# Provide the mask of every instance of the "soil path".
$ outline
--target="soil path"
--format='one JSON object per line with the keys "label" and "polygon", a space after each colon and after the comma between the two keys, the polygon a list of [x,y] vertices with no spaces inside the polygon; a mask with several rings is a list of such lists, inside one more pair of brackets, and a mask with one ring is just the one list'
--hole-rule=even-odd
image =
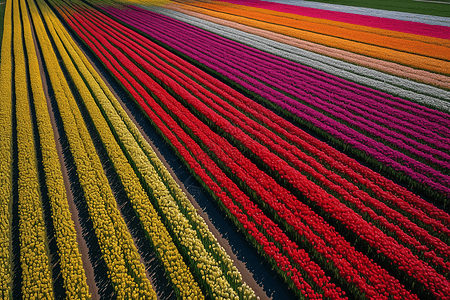
{"label": "soil path", "polygon": [[61,165],[61,169],[63,177],[69,206],[73,221],[75,226],[77,241],[82,258],[83,267],[87,278],[87,282],[92,299],[92,300],[96,300],[100,299],[97,286],[95,281],[94,270],[91,262],[89,258],[89,251],[86,242],[82,235],[82,228],[79,221],[79,213],[74,202],[74,196],[71,189],[71,182],[70,182],[63,152],[60,142],[60,136],[56,125],[54,113],[52,109],[51,100],[49,94],[49,89],[47,79],[45,75],[47,71],[44,67],[43,57],[40,48],[39,48],[31,17],[30,15],[30,22],[32,29],[32,33],[39,65],[44,91],[47,101],[47,105],[51,121],[52,122],[57,151]]}

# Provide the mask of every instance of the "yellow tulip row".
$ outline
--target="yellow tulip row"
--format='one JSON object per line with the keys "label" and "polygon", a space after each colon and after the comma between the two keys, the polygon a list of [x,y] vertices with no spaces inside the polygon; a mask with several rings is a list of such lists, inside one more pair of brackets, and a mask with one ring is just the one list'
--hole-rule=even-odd
{"label": "yellow tulip row", "polygon": [[29,73],[34,75],[30,78],[36,114],[36,121],[41,143],[39,145],[41,150],[43,161],[43,166],[50,204],[57,246],[60,259],[61,273],[63,278],[66,295],[69,299],[90,299],[89,288],[86,282],[86,276],[84,271],[80,252],[78,246],[75,229],[68,203],[64,184],[52,126],[42,83],[40,76],[35,76],[40,74],[39,66],[34,43],[25,0],[20,0],[23,20],[25,45],[26,44]]}
{"label": "yellow tulip row", "polygon": [[14,38],[13,42],[14,64],[14,75],[16,104],[18,168],[18,203],[19,225],[20,261],[22,272],[22,294],[25,298],[40,299],[53,299],[53,293],[52,278],[46,231],[43,213],[38,174],[33,128],[29,101],[32,96],[28,92],[28,85],[23,40],[22,21],[20,17],[19,1],[15,0],[13,4]]}
{"label": "yellow tulip row", "polygon": [[[136,127],[95,71],[91,68],[89,72],[94,75],[97,82],[103,85],[103,89],[108,97],[110,103],[103,101],[103,96],[97,96],[96,98],[107,117],[111,126],[127,155],[139,176],[144,182],[149,194],[153,194],[155,205],[167,221],[167,225],[174,234],[175,238],[188,253],[193,266],[200,267],[199,274],[203,274],[204,280],[212,293],[227,298],[233,298],[239,295],[248,295],[241,298],[256,298],[253,291],[243,282],[240,274],[230,258],[209,230],[203,219],[197,214],[195,209],[149,145],[141,135]],[[85,82],[93,82],[90,78],[86,78]],[[80,52],[80,57],[86,59]],[[92,117],[95,121],[100,118]],[[92,67],[86,62],[87,67]],[[82,5],[84,3],[76,3]]]}
{"label": "yellow tulip row", "polygon": [[[70,38],[60,22],[55,15],[46,14],[45,18],[50,32],[61,55],[62,60],[77,88],[100,136],[111,161],[124,186],[126,192],[145,230],[149,236],[164,264],[166,269],[171,270],[170,275],[176,286],[182,298],[205,299],[198,285],[171,238],[152,205],[136,174],[115,138],[110,128],[110,124],[116,135],[120,137],[120,142],[128,149],[140,149],[124,123],[105,93],[104,90],[109,91],[102,80]],[[103,89],[97,81],[104,84]],[[40,3],[42,9],[46,3]],[[101,113],[105,114],[106,118]]]}
{"label": "yellow tulip row", "polygon": [[[89,212],[105,263],[108,269],[107,273],[115,290],[118,299],[156,299],[156,295],[145,273],[145,268],[139,260],[139,255],[124,221],[119,212],[111,189],[92,141],[76,102],[63,73],[49,38],[46,33],[44,25],[34,2],[28,1],[29,7],[46,65],[53,67],[49,73],[50,81],[54,91],[55,97],[76,167],[79,180],[84,193]],[[40,3],[40,9],[43,16],[52,15],[52,11],[45,7]]]}
{"label": "yellow tulip row", "polygon": [[7,0],[5,5],[3,38],[1,45],[0,80],[0,145],[0,299],[12,299],[11,253],[11,216],[12,194],[12,74],[11,70],[13,65],[11,52],[12,48],[12,0]]}

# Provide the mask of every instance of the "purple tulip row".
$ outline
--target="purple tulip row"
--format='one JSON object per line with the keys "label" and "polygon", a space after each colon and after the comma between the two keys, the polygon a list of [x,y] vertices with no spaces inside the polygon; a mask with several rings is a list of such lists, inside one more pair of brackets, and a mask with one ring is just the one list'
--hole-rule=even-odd
{"label": "purple tulip row", "polygon": [[[201,42],[199,35],[203,34],[207,36],[209,34],[196,30],[200,33],[195,35],[194,27],[190,28],[187,24],[182,27],[178,23],[185,24],[175,20],[145,11],[135,10],[132,20],[122,15],[116,15],[131,25],[136,27],[154,38],[163,42],[185,54],[194,58],[199,62],[226,76],[250,90],[276,104],[325,131],[373,157],[382,163],[387,165],[410,176],[414,179],[427,185],[445,194],[450,194],[450,178],[435,170],[426,164],[416,161],[404,154],[394,150],[334,120],[311,108],[296,101],[258,81],[254,77],[258,75],[249,76],[239,71],[235,63],[220,61],[214,53],[205,54],[195,49],[208,49],[205,45],[195,46],[195,44]],[[244,53],[235,52],[232,47],[227,47],[228,53],[236,57],[242,57]],[[222,38],[216,37],[207,40],[210,44],[214,44],[214,39],[218,40]],[[164,26],[160,25],[165,20]],[[437,123],[445,123],[446,119],[441,122]],[[251,59],[257,59],[256,55]],[[315,102],[315,106],[320,105]],[[329,107],[328,112],[332,112]],[[373,128],[371,132],[376,132]]]}
{"label": "purple tulip row", "polygon": [[[450,132],[447,127],[450,127],[450,121],[447,114],[433,110],[405,100],[368,88],[359,85],[320,71],[268,54],[264,52],[221,37],[179,21],[157,14],[150,13],[152,18],[149,23],[158,24],[162,22],[166,23],[171,26],[165,28],[166,32],[179,35],[188,30],[188,36],[195,39],[197,45],[202,38],[205,39],[208,47],[201,48],[206,51],[216,46],[214,50],[225,48],[240,52],[239,53],[252,56],[252,65],[257,63],[257,58],[265,64],[267,70],[267,64],[271,63],[270,68],[287,71],[291,77],[295,73],[301,73],[308,76],[303,76],[300,80],[316,79],[315,85],[319,82],[325,83],[329,82],[338,89],[333,90],[333,93],[340,92],[347,90],[351,91],[366,98],[373,98],[376,102],[377,108],[382,109],[387,108],[388,113],[394,113],[397,118],[406,118],[410,123],[414,123],[423,126],[424,122],[428,126],[427,131],[435,131],[439,133],[446,132],[446,136],[450,137]],[[144,18],[149,12],[141,9],[140,12]],[[409,114],[404,115],[403,110],[408,110]],[[445,126],[440,128],[439,123]],[[240,55],[233,58],[238,59]],[[310,88],[310,85],[303,88]]]}

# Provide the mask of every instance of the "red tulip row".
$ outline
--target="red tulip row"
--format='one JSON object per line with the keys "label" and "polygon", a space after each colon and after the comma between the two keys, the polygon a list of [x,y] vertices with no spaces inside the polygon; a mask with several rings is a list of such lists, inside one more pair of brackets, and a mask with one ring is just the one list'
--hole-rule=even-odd
{"label": "red tulip row", "polygon": [[[129,89],[142,107],[168,139],[172,142],[182,156],[202,179],[216,194],[250,234],[263,246],[264,250],[288,276],[299,290],[306,296],[313,298],[322,298],[320,294],[315,293],[311,287],[303,278],[301,273],[291,264],[290,259],[281,253],[287,253],[297,264],[303,268],[302,272],[312,276],[315,282],[328,288],[324,295],[330,298],[341,298],[339,294],[344,294],[331,283],[319,266],[312,262],[304,251],[297,249],[297,245],[289,240],[277,225],[264,215],[248,198],[215,164],[187,134],[162,110],[136,81],[123,69],[119,65],[115,59],[104,51],[105,56],[98,52],[99,57],[107,59],[122,72],[118,73],[111,67],[118,79],[122,79],[122,83]],[[156,86],[148,79],[143,82],[160,98],[171,97],[158,92]],[[277,243],[283,245],[281,251],[274,243],[269,241],[265,235],[258,231],[258,225],[264,224],[268,227],[264,230],[269,237]],[[123,59],[118,51],[106,42],[97,36],[108,49],[112,53]],[[236,199],[239,199],[238,206],[222,191],[215,181],[216,181]],[[94,29],[84,22],[81,16],[76,14],[76,19],[87,28]],[[80,28],[73,27],[81,37],[83,31],[89,36],[87,32]],[[85,41],[92,46],[99,43],[93,39]],[[199,160],[212,176],[210,178],[198,162]],[[138,92],[147,100],[147,104],[133,88],[137,88]],[[128,83],[122,75],[126,77],[132,84]],[[136,71],[130,64],[125,64],[130,67]],[[181,144],[176,135],[182,140]],[[157,116],[152,109],[156,110]],[[185,149],[183,144],[187,145]]]}
{"label": "red tulip row", "polygon": [[[352,275],[350,266],[347,271],[344,265],[339,260],[339,255],[335,250],[347,243],[349,248],[353,249],[353,258],[361,257],[352,261],[357,266],[360,272],[366,276],[370,276],[370,283],[375,284],[384,285],[382,272],[380,273],[381,268],[377,266],[373,269],[362,266],[361,262],[365,259],[366,263],[370,265],[370,261],[363,255],[355,251],[342,237],[336,238],[326,234],[326,223],[315,214],[316,223],[314,229],[316,231],[322,231],[321,234],[327,236],[327,242],[333,247],[328,247],[320,238],[314,239],[314,233],[303,223],[307,223],[303,214],[299,213],[296,207],[301,203],[280,186],[278,186],[274,180],[266,174],[262,172],[238,151],[229,144],[226,140],[215,134],[206,126],[195,118],[191,113],[163,90],[121,53],[110,44],[106,39],[113,43],[142,66],[149,72],[161,80],[183,99],[198,111],[200,115],[203,115],[214,122],[216,126],[228,132],[234,139],[238,140],[255,154],[272,169],[278,171],[281,175],[281,177],[286,176],[289,181],[301,191],[307,191],[298,187],[303,184],[293,179],[293,176],[303,176],[299,172],[291,167],[284,161],[271,152],[265,147],[250,138],[249,140],[247,135],[237,128],[230,125],[230,123],[200,102],[199,98],[211,105],[215,104],[210,101],[199,92],[201,86],[189,81],[188,77],[182,78],[180,73],[163,66],[161,70],[175,78],[186,86],[192,87],[190,92],[196,94],[196,98],[190,94],[174,81],[159,71],[155,69],[140,57],[143,53],[136,46],[129,42],[123,42],[124,38],[112,38],[112,31],[102,37],[95,32],[93,32],[102,44],[107,46],[108,50],[116,55],[123,64],[151,90],[168,109],[180,122],[199,139],[199,143],[204,145],[208,149],[214,153],[213,157],[217,157],[216,162],[223,165],[234,173],[251,189],[276,211],[278,215],[286,220],[291,226],[295,228],[300,235],[307,233],[308,240],[311,244],[316,246],[315,249],[325,249],[322,254],[327,255],[334,263],[340,267],[340,272],[347,272],[349,279]],[[235,118],[232,123],[240,124],[241,128],[246,130],[277,152],[282,154],[293,162],[297,168],[302,168],[320,180],[324,186],[328,186],[333,188],[338,192],[342,194],[355,204],[360,206],[362,210],[367,210],[357,198],[353,197],[345,190],[338,185],[333,183],[306,165],[302,163],[293,154],[304,158],[306,155],[298,151],[293,151],[294,154],[286,150],[293,148],[288,144],[284,144],[278,140],[276,145],[270,138],[258,133],[257,129],[261,129],[255,124],[248,120],[242,121]],[[217,167],[206,155],[191,139],[174,124],[170,117],[162,112],[160,107],[157,107],[160,116],[168,124],[172,124],[180,138],[184,137],[184,144],[194,153],[196,158],[203,162],[216,179],[222,186],[234,183],[227,182],[225,178],[229,180]],[[276,237],[280,236],[281,230],[268,218],[255,218],[255,214],[249,214],[253,220],[262,225],[268,234]],[[364,279],[355,277],[354,282],[366,295],[372,296],[376,296],[374,289],[365,284]],[[402,295],[406,295],[398,283],[394,280],[388,283],[396,288],[389,287],[387,293]],[[290,249],[285,247],[291,246],[294,250],[296,245],[289,241],[286,236],[286,240],[282,239],[274,240],[279,244],[289,253]],[[253,203],[248,200],[240,205],[246,208],[247,213],[256,209]],[[410,238],[400,231],[398,231],[400,236],[407,243],[414,243],[414,239]],[[87,28],[99,26],[85,23],[85,18],[81,22],[83,27]],[[334,175],[318,164],[315,167],[328,174],[326,175]],[[430,239],[445,249],[446,244],[442,245],[437,240]],[[372,214],[372,218],[380,219],[373,211],[369,210]],[[304,205],[305,212],[309,214],[313,213]],[[427,281],[416,277],[416,279],[427,285]],[[315,200],[321,205],[319,196],[310,200]],[[428,238],[427,233],[419,230],[419,233]],[[344,251],[347,255],[349,250],[344,247],[340,251]],[[321,241],[325,246],[321,247],[316,245]],[[350,215],[354,215],[354,211],[346,210]],[[337,177],[337,183],[346,183],[338,180],[343,178]],[[386,221],[385,226],[394,226]],[[326,210],[327,206],[323,202],[322,207]],[[343,219],[348,226],[349,219]],[[369,225],[361,219],[360,222],[365,225]],[[215,106],[215,110],[221,110],[219,106]],[[267,133],[272,139],[276,139],[274,134],[271,136]],[[335,243],[340,239],[343,244]],[[226,116],[231,119],[232,115],[229,114]],[[261,178],[256,182],[253,178]],[[375,244],[376,248],[380,248],[380,245]],[[77,19],[83,19],[78,14]],[[156,105],[151,102],[149,97],[149,104]],[[394,246],[400,246],[393,241]],[[130,49],[136,50],[138,55]],[[408,249],[402,248],[398,248],[404,251]],[[324,191],[322,196],[327,196]],[[245,122],[252,124],[247,126]],[[212,173],[212,170],[216,170],[216,173]],[[306,181],[306,177],[304,183],[311,184]],[[332,215],[333,211],[327,211]],[[141,95],[146,92],[142,90]],[[226,114],[223,109],[221,113]],[[299,260],[295,261],[300,265]],[[384,250],[384,255],[388,256]],[[233,189],[238,187],[232,186]],[[425,263],[423,266],[428,267]],[[397,287],[398,291],[394,292]],[[205,161],[209,162],[207,165]]]}

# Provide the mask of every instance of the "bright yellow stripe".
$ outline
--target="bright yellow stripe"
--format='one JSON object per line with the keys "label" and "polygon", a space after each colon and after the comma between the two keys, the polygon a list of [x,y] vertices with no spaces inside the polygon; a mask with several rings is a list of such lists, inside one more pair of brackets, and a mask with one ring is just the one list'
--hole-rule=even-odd
{"label": "bright yellow stripe", "polygon": [[[101,163],[77,105],[63,74],[49,39],[45,32],[44,26],[34,3],[30,1],[30,9],[36,30],[43,52],[46,65],[53,67],[49,73],[51,83],[55,92],[55,96],[69,142],[71,151],[76,165],[79,178],[87,203],[90,217],[93,223],[103,257],[108,268],[109,276],[117,294],[118,299],[155,299],[156,295],[147,279],[144,266],[139,260],[139,255],[124,221],[119,212],[113,195]],[[44,18],[54,13],[40,1],[40,8]]]}
{"label": "bright yellow stripe", "polygon": [[380,47],[329,36],[310,32],[281,25],[273,24],[264,21],[254,20],[247,17],[236,16],[226,13],[214,11],[190,5],[178,4],[181,7],[193,11],[212,16],[236,22],[242,24],[271,31],[304,40],[310,41],[315,43],[345,50],[364,55],[413,67],[447,75],[450,74],[450,62],[423,56]]}
{"label": "bright yellow stripe", "polygon": [[40,146],[42,152],[45,180],[48,190],[48,195],[51,207],[53,223],[55,230],[55,236],[59,254],[61,267],[61,273],[63,277],[66,294],[69,299],[90,299],[89,288],[86,282],[86,276],[83,267],[82,261],[77,242],[75,229],[68,203],[58,155],[56,149],[56,145],[43,87],[40,76],[40,71],[28,15],[25,5],[25,0],[21,0],[21,6],[24,23],[24,36],[27,49],[27,55],[29,71],[34,76],[30,76],[39,134],[41,143]]}
{"label": "bright yellow stripe", "polygon": [[20,245],[20,259],[22,271],[22,294],[24,298],[45,299],[53,299],[51,267],[48,254],[48,246],[40,192],[33,128],[30,112],[27,77],[26,72],[24,49],[19,7],[19,0],[15,0],[14,5],[14,50],[15,72],[16,115],[17,123],[18,163],[18,201]]}
{"label": "bright yellow stripe", "polygon": [[11,238],[11,216],[12,194],[12,71],[13,65],[11,53],[12,47],[12,34],[13,30],[12,17],[12,0],[7,0],[4,15],[4,28],[1,48],[0,81],[0,178],[0,299],[12,299]]}
{"label": "bright yellow stripe", "polygon": [[[183,298],[204,299],[201,290],[177,249],[170,236],[152,205],[137,176],[120,146],[116,141],[116,136],[121,145],[127,149],[127,154],[133,161],[137,168],[146,169],[152,178],[152,189],[156,194],[162,183],[157,173],[150,164],[146,164],[145,155],[124,123],[122,117],[129,119],[123,109],[121,118],[92,74],[96,74],[97,80],[103,82],[97,73],[87,61],[83,61],[66,38],[64,29],[56,17],[48,15],[48,21],[50,20],[58,32],[58,37],[53,27],[50,31],[55,40],[60,39],[56,43],[65,65],[74,81],[77,88],[83,96],[83,100],[98,131],[116,171],[122,182],[129,198],[151,240],[162,258],[167,270],[173,270],[169,273]],[[85,63],[91,67],[91,71],[87,69]],[[115,137],[109,126],[116,132]],[[111,98],[118,102],[111,93]],[[102,113],[106,115],[106,121]],[[178,282],[178,278],[184,279]],[[81,52],[81,57],[85,59]],[[109,89],[104,86],[109,93]]]}

